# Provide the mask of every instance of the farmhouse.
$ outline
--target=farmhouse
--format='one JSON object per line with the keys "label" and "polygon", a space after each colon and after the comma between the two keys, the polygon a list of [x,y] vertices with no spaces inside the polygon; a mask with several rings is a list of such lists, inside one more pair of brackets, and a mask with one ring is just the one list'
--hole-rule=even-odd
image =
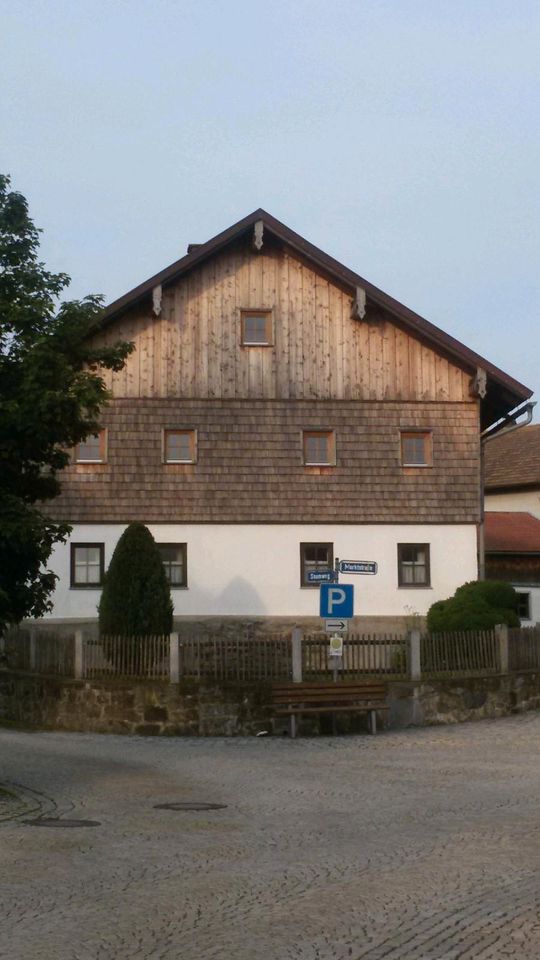
{"label": "farmhouse", "polygon": [[100,434],[79,445],[64,476],[62,494],[51,506],[54,516],[73,524],[71,540],[56,550],[51,566],[59,575],[53,620],[95,620],[103,574],[125,524],[136,519],[147,523],[160,547],[171,584],[178,624],[251,618],[267,624],[312,621],[318,616],[318,587],[308,580],[311,573],[332,568],[337,558],[377,562],[376,576],[341,575],[342,582],[355,583],[355,616],[364,629],[400,624],[412,612],[423,614],[435,600],[449,596],[462,581],[477,577],[477,529],[481,514],[480,433],[530,397],[527,388],[302,238],[261,209],[207,242],[190,245],[186,255],[109,306],[95,335],[96,342],[134,341],[136,348],[121,372],[107,374],[111,397]]}
{"label": "farmhouse", "polygon": [[523,428],[496,436],[486,446],[485,460],[486,560],[486,576],[511,582],[520,595],[520,616],[524,626],[540,621],[540,424],[532,424]]}

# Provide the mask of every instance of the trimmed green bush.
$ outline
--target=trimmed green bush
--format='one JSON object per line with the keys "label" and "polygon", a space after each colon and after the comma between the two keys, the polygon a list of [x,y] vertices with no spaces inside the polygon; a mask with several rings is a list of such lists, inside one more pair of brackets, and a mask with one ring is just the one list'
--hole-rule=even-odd
{"label": "trimmed green bush", "polygon": [[517,612],[518,596],[513,587],[507,583],[498,581],[471,581],[460,586],[452,598],[434,603],[430,608],[427,615],[428,630],[432,633],[450,632],[460,630],[490,629],[497,624],[506,624],[510,626],[519,626],[520,621]]}
{"label": "trimmed green bush", "polygon": [[173,607],[169,585],[159,551],[149,529],[141,523],[137,522],[129,525],[119,539],[106,574],[99,609],[99,625],[101,634],[128,636],[162,635],[169,634],[172,628]]}

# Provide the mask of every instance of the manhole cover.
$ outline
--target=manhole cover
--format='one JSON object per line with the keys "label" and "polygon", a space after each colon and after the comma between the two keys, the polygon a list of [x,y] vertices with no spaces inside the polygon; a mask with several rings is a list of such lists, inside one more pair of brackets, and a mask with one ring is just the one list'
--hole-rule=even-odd
{"label": "manhole cover", "polygon": [[170,803],[158,804],[154,806],[154,809],[159,809],[179,811],[186,810],[202,811],[224,809],[227,805],[218,803],[196,802],[174,802]]}
{"label": "manhole cover", "polygon": [[60,828],[69,828],[92,827],[101,825],[99,821],[92,820],[78,819],[43,818],[42,818],[38,819],[22,821],[26,824],[39,827]]}

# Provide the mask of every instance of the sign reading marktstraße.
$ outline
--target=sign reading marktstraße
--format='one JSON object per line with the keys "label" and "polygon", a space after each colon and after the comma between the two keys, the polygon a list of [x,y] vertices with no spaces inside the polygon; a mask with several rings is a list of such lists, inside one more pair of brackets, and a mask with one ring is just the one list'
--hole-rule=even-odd
{"label": "sign reading marktstra\u00dfe", "polygon": [[339,572],[353,574],[373,575],[377,574],[378,568],[377,562],[373,561],[355,561],[339,560]]}

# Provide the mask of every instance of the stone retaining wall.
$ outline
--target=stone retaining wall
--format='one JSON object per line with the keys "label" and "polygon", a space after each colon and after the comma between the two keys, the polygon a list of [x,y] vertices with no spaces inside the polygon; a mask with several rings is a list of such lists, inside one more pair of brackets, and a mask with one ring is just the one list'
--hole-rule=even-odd
{"label": "stone retaining wall", "polygon": [[[287,725],[281,720],[274,725],[268,705],[269,691],[265,684],[232,683],[208,685],[195,682],[183,682],[177,685],[148,681],[89,681],[62,679],[5,671],[0,674],[0,721],[59,730],[157,735],[225,736],[252,735],[265,731],[281,733]],[[389,710],[387,722],[391,728],[452,723],[503,716],[540,707],[540,673],[497,676],[420,683],[389,683]],[[364,717],[339,717],[339,729],[346,731],[365,729]],[[306,723],[306,732],[329,732],[329,716]]]}

